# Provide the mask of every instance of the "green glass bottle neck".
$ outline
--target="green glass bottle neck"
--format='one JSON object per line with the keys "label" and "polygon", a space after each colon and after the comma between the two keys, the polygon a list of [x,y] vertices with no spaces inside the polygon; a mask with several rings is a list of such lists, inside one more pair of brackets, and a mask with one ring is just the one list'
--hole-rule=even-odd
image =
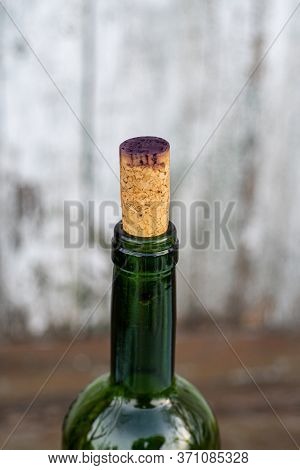
{"label": "green glass bottle neck", "polygon": [[170,223],[168,230],[165,234],[158,237],[148,238],[131,237],[123,231],[120,222],[115,228],[112,246],[112,255],[114,266],[111,319],[111,378],[114,383],[123,386],[126,391],[133,396],[158,394],[172,385],[174,370],[175,331],[176,321],[176,290],[175,267],[178,256],[178,246],[175,227]]}

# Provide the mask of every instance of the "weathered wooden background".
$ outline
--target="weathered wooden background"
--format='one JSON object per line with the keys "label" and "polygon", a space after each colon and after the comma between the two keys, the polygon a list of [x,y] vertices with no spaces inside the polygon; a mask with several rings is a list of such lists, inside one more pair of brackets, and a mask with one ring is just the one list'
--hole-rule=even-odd
{"label": "weathered wooden background", "polygon": [[[64,218],[63,205],[65,200],[89,201],[118,201],[118,144],[126,138],[138,135],[159,135],[172,142],[173,200],[183,202],[187,206],[194,200],[237,202],[229,223],[236,250],[216,249],[213,243],[205,251],[190,247],[190,238],[199,228],[213,230],[213,225],[187,219],[186,228],[175,210],[173,216],[183,242],[178,277],[179,316],[191,320],[209,317],[203,304],[217,320],[253,327],[293,327],[299,325],[300,237],[299,201],[300,197],[300,131],[300,54],[300,11],[294,12],[298,0],[188,0],[114,0],[98,2],[91,0],[30,0],[0,0],[0,138],[1,202],[0,263],[1,329],[3,337],[20,337],[26,333],[63,332],[83,324],[101,298],[105,295],[88,324],[103,326],[108,324],[111,269],[109,248],[84,246],[79,249],[65,249],[64,244]],[[120,215],[108,208],[106,217],[97,228],[97,236],[109,243],[113,224]],[[200,152],[199,157],[189,173],[184,172]],[[203,305],[198,301],[184,277],[198,295]],[[263,57],[261,65],[247,82],[252,72]]]}

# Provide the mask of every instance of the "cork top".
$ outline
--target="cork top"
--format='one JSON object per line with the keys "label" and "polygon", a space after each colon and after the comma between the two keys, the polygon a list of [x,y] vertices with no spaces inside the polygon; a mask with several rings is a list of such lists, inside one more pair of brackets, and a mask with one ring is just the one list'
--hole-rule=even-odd
{"label": "cork top", "polygon": [[120,146],[120,172],[121,192],[122,218],[123,228],[128,234],[141,237],[151,237],[160,235],[166,232],[169,224],[170,180],[170,147],[168,142],[162,138],[156,137],[145,136],[143,137],[137,137],[124,141]]}

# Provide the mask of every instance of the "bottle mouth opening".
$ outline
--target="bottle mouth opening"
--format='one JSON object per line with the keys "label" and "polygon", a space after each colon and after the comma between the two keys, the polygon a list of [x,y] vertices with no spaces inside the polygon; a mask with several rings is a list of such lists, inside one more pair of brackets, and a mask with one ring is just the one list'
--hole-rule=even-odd
{"label": "bottle mouth opening", "polygon": [[154,272],[168,270],[175,266],[178,260],[178,245],[177,232],[173,223],[169,222],[167,231],[161,235],[150,237],[139,237],[126,233],[123,228],[122,221],[116,224],[112,241],[112,259],[114,264],[130,272]]}

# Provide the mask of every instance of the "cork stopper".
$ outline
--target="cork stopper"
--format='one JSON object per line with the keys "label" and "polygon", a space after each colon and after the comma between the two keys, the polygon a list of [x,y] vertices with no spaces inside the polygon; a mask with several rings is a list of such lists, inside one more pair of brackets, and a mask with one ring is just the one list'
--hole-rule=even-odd
{"label": "cork stopper", "polygon": [[120,171],[121,193],[122,217],[123,229],[130,235],[141,237],[151,237],[160,235],[166,232],[168,228],[169,220],[170,184],[170,147],[168,142],[162,138],[145,136],[133,138],[125,141],[120,145]]}

